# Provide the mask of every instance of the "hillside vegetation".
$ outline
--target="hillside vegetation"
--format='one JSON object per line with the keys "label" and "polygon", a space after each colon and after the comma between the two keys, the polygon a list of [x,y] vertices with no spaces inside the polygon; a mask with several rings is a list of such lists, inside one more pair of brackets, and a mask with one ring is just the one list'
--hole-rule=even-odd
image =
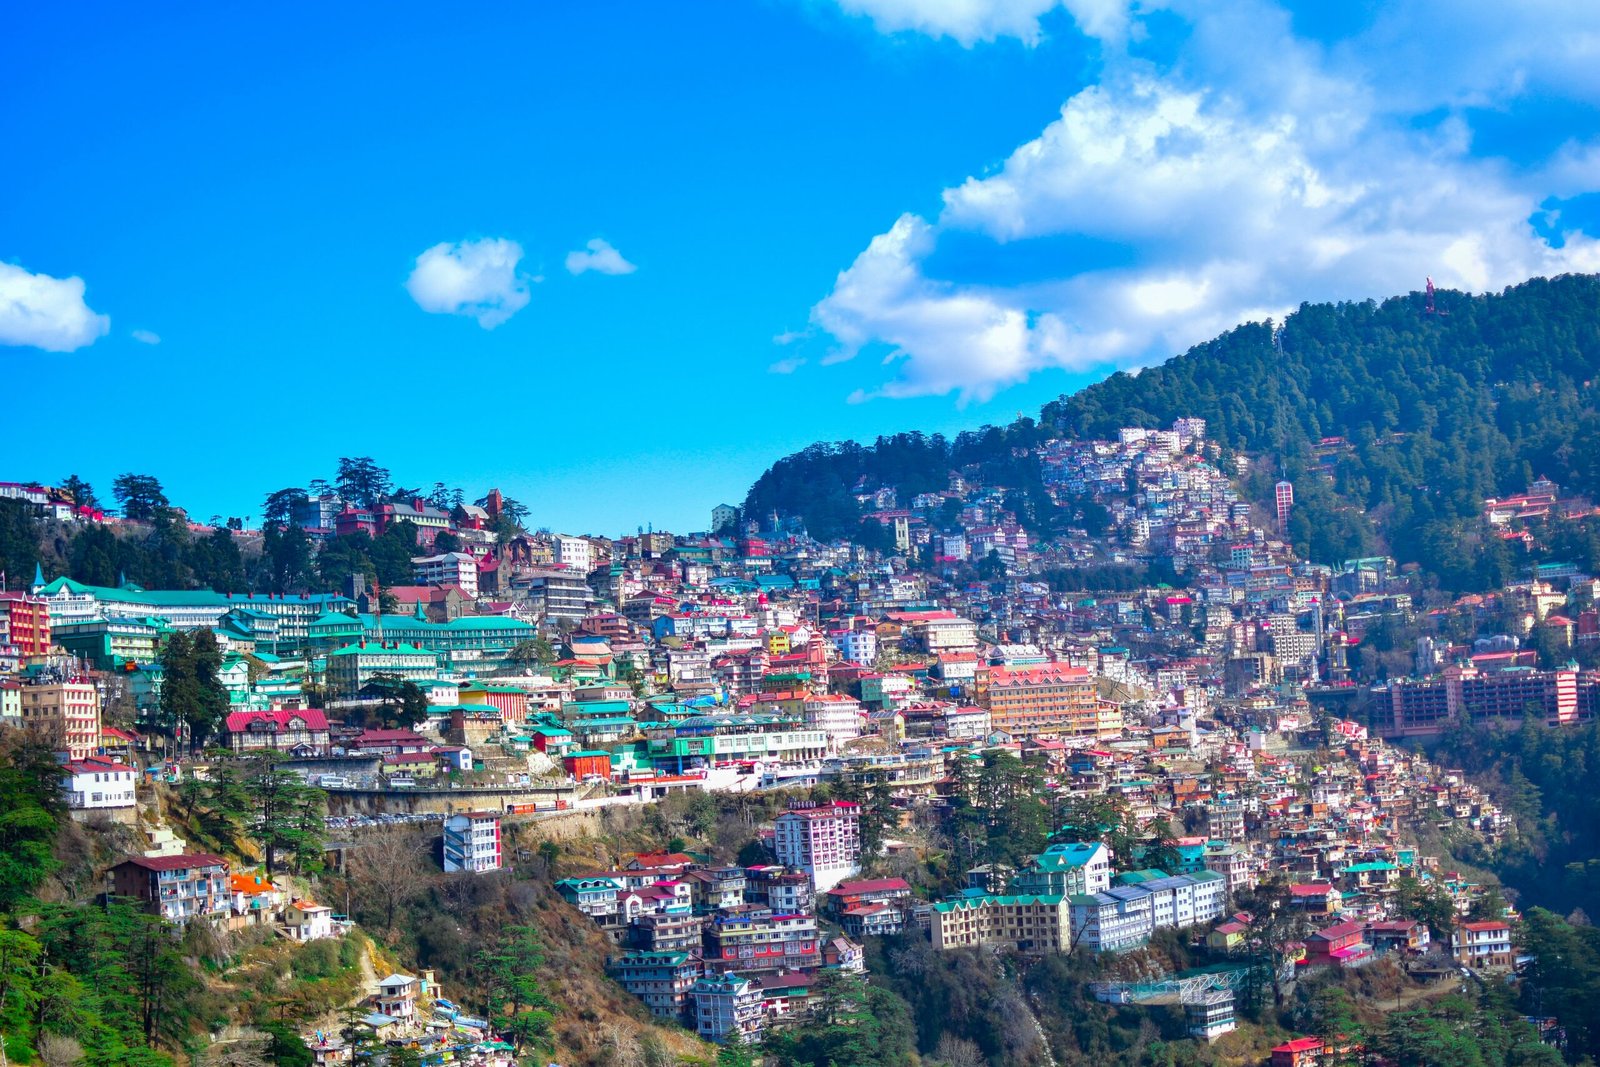
{"label": "hillside vegetation", "polygon": [[[1138,374],[1121,373],[1046,405],[1038,418],[946,437],[913,433],[880,438],[873,445],[820,444],[778,461],[750,488],[745,514],[763,519],[774,512],[801,518],[814,536],[826,538],[854,532],[863,513],[852,492],[858,484],[897,487],[902,507],[917,493],[945,489],[953,469],[984,486],[1006,488],[1008,508],[1039,536],[1053,534],[1056,517],[1026,451],[1054,437],[1104,438],[1125,426],[1165,427],[1181,416],[1202,417],[1224,460],[1242,454],[1255,460],[1245,491],[1264,503],[1279,476],[1296,483],[1296,507],[1290,534],[1299,553],[1322,563],[1382,552],[1419,565],[1449,591],[1488,588],[1519,564],[1479,521],[1484,498],[1522,491],[1541,474],[1575,493],[1600,491],[1596,379],[1600,377],[1600,277],[1571,275],[1530,281],[1493,295],[1437,294],[1437,314],[1427,314],[1421,293],[1375,302],[1303,305],[1281,324],[1247,324]],[[1319,475],[1318,443],[1337,436],[1346,446],[1325,448]]]}

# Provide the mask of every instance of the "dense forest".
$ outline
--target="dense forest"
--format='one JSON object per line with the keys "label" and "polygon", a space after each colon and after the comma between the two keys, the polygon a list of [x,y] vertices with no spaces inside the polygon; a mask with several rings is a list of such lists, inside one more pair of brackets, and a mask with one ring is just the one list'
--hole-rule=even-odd
{"label": "dense forest", "polygon": [[[1530,281],[1497,294],[1438,293],[1436,314],[1428,314],[1420,293],[1376,302],[1304,305],[1281,323],[1246,324],[1139,374],[1121,373],[1046,405],[1039,417],[946,438],[911,433],[881,438],[872,445],[819,444],[777,462],[755,482],[746,500],[746,516],[764,518],[775,512],[798,517],[819,537],[847,535],[862,517],[851,490],[858,484],[898,487],[902,507],[914,493],[945,488],[952,470],[1017,492],[1019,519],[1048,534],[1050,508],[1037,506],[1037,465],[1018,453],[1051,437],[1104,438],[1125,426],[1165,427],[1180,416],[1202,417],[1224,456],[1252,456],[1257,473],[1244,488],[1261,501],[1279,476],[1295,481],[1297,501],[1290,536],[1301,553],[1324,563],[1384,550],[1402,562],[1417,562],[1449,590],[1481,589],[1502,581],[1517,563],[1479,522],[1484,497],[1520,492],[1541,474],[1577,494],[1600,491],[1600,455],[1591,445],[1600,429],[1595,390],[1600,371],[1600,277],[1570,275]],[[1324,437],[1346,442],[1317,455]]]}

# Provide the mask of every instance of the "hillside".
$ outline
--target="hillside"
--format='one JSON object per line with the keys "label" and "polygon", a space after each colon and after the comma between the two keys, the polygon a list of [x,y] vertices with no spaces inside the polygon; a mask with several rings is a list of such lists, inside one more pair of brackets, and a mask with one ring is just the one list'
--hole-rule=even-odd
{"label": "hillside", "polygon": [[1600,460],[1588,446],[1600,430],[1595,382],[1600,366],[1600,277],[1571,275],[1531,281],[1496,294],[1439,293],[1434,315],[1419,292],[1375,302],[1303,305],[1280,325],[1248,323],[1139,374],[1121,373],[1044,406],[1040,417],[945,438],[912,433],[878,439],[873,445],[820,444],[778,461],[752,487],[744,505],[750,517],[797,516],[821,539],[855,533],[862,515],[855,488],[897,487],[902,505],[916,493],[943,490],[953,470],[979,485],[1008,489],[1006,504],[1037,536],[1051,535],[1060,521],[1025,451],[1055,437],[1112,437],[1123,426],[1165,427],[1182,415],[1206,419],[1208,436],[1227,452],[1255,460],[1242,488],[1262,503],[1279,476],[1295,481],[1296,511],[1290,535],[1300,553],[1323,563],[1381,551],[1420,565],[1448,590],[1484,589],[1519,564],[1478,523],[1484,498],[1523,491],[1539,475],[1581,495],[1600,491]]}

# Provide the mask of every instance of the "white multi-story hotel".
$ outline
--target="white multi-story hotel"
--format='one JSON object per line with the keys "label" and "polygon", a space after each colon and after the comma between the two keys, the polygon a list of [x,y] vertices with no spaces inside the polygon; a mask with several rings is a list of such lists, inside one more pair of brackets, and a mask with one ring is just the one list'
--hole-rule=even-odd
{"label": "white multi-story hotel", "polygon": [[502,849],[500,815],[496,812],[467,812],[449,815],[444,821],[442,862],[445,872],[467,871],[477,873],[499,870],[502,866]]}

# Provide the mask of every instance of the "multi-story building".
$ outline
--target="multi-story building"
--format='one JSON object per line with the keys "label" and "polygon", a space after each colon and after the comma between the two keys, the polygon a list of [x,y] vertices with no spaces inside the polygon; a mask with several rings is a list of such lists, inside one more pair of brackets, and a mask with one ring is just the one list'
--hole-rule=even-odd
{"label": "multi-story building", "polygon": [[586,576],[594,565],[594,545],[585,538],[566,535],[557,535],[554,539],[553,548],[554,560],[558,565],[568,568],[581,577]]}
{"label": "multi-story building", "polygon": [[1049,847],[1044,853],[1031,857],[1015,877],[1012,887],[1019,894],[1035,896],[1067,896],[1100,892],[1110,888],[1112,872],[1112,853],[1102,842],[1061,844]]}
{"label": "multi-story building", "polygon": [[646,752],[657,770],[681,773],[687,768],[725,762],[761,761],[786,762],[820,760],[828,754],[828,739],[824,731],[805,728],[799,721],[788,717],[769,715],[705,715],[691,717],[666,727],[649,730]]}
{"label": "multi-story building", "polygon": [[1485,671],[1473,666],[1451,666],[1438,679],[1397,681],[1390,686],[1391,719],[1378,727],[1385,736],[1426,736],[1438,733],[1446,722],[1461,720],[1516,725],[1533,709],[1548,726],[1572,724],[1580,718],[1578,672],[1566,669],[1544,670],[1522,667]]}
{"label": "multi-story building", "polygon": [[24,657],[44,656],[50,652],[52,645],[51,615],[48,602],[42,598],[21,592],[0,592],[0,614],[5,615],[9,633],[9,643],[17,647],[19,654]]}
{"label": "multi-story building", "polygon": [[877,654],[877,634],[869,630],[858,631],[852,630],[842,630],[830,634],[830,640],[842,659],[848,662],[869,666],[875,662]]}
{"label": "multi-story building", "polygon": [[497,811],[454,813],[446,817],[443,826],[442,866],[446,872],[464,871],[478,873],[499,870],[502,866],[501,816]]}
{"label": "multi-story building", "polygon": [[227,860],[212,854],[177,854],[179,855],[130,857],[111,869],[112,894],[142,901],[148,910],[179,925],[196,918],[226,917],[231,909],[231,901]]}
{"label": "multi-story building", "polygon": [[618,899],[624,888],[621,882],[615,878],[600,876],[586,876],[559,880],[555,887],[560,896],[586,915],[603,922],[613,918],[617,915],[619,906]]}
{"label": "multi-story building", "polygon": [[585,571],[562,567],[531,569],[513,581],[513,586],[526,582],[527,598],[531,607],[544,619],[558,621],[565,619],[576,623],[585,618],[592,610],[593,592],[587,582]]}
{"label": "multi-story building", "polygon": [[704,931],[704,962],[709,971],[720,972],[733,971],[752,972],[815,967],[819,962],[820,943],[816,918],[808,914],[780,914],[763,905],[747,904],[710,916]]}
{"label": "multi-story building", "polygon": [[703,941],[703,930],[706,920],[703,916],[676,912],[659,912],[639,916],[629,928],[630,940],[637,948],[655,952],[699,952]]}
{"label": "multi-story building", "polygon": [[933,904],[931,933],[934,949],[941,950],[988,945],[1009,945],[1021,951],[1038,952],[1064,952],[1069,950],[1069,913],[1065,897],[1054,895],[982,895]]}
{"label": "multi-story building", "polygon": [[1473,921],[1459,923],[1451,935],[1452,954],[1459,963],[1465,966],[1495,969],[1509,969],[1513,963],[1513,955],[1510,926],[1502,921]]}
{"label": "multi-story building", "polygon": [[473,556],[465,552],[448,552],[435,555],[411,558],[414,580],[420,585],[452,585],[460,587],[469,597],[476,597],[478,593],[478,565]]}
{"label": "multi-story building", "polygon": [[859,804],[846,801],[835,801],[827,804],[802,803],[779,815],[775,821],[774,848],[779,864],[803,871],[809,875],[815,892],[821,893],[859,872],[861,844],[859,830]]}
{"label": "multi-story building", "polygon": [[804,699],[803,710],[807,726],[825,733],[828,737],[830,745],[834,750],[861,735],[862,711],[860,703],[848,696],[829,694],[810,694]]}
{"label": "multi-story building", "polygon": [[609,961],[608,969],[626,991],[642,1000],[657,1018],[676,1020],[683,1018],[691,1005],[690,994],[701,975],[701,966],[692,954],[686,951],[630,951]]}
{"label": "multi-story building", "polygon": [[763,996],[761,988],[750,980],[731,973],[699,978],[690,990],[690,998],[693,1004],[696,1031],[703,1040],[733,1044],[754,1044],[760,1042],[764,1020]]}
{"label": "multi-story building", "polygon": [[1082,736],[1114,735],[1121,731],[1121,714],[1108,708],[1103,713],[1093,677],[1087,669],[1059,662],[1013,669],[997,667],[979,675],[980,703],[986,698],[992,729],[1027,738],[1042,733]]}
{"label": "multi-story building", "polygon": [[76,811],[91,811],[124,808],[132,808],[135,804],[137,773],[134,769],[112,760],[97,758],[71,761],[62,766],[63,784],[69,808]]}
{"label": "multi-story building", "polygon": [[101,697],[95,683],[70,675],[52,672],[39,677],[59,679],[25,684],[19,692],[22,726],[42,732],[73,760],[88,759],[99,747],[101,723]]}
{"label": "multi-story building", "polygon": [[157,620],[116,616],[107,618],[65,621],[55,626],[51,634],[54,643],[70,654],[85,660],[98,670],[116,670],[126,663],[147,664],[155,661],[165,627]]}
{"label": "multi-story building", "polygon": [[1223,876],[1209,870],[1193,874],[1168,876],[1155,872],[1133,884],[1114,886],[1104,891],[1070,896],[1072,945],[1081,945],[1092,952],[1119,951],[1145,943],[1157,928],[1168,927],[1183,929],[1219,918],[1226,908],[1227,884]]}
{"label": "multi-story building", "polygon": [[379,675],[392,676],[404,681],[421,682],[436,680],[439,676],[439,655],[431,650],[399,642],[370,643],[363,641],[328,651],[326,658],[327,683],[330,689],[341,694],[352,695]]}

